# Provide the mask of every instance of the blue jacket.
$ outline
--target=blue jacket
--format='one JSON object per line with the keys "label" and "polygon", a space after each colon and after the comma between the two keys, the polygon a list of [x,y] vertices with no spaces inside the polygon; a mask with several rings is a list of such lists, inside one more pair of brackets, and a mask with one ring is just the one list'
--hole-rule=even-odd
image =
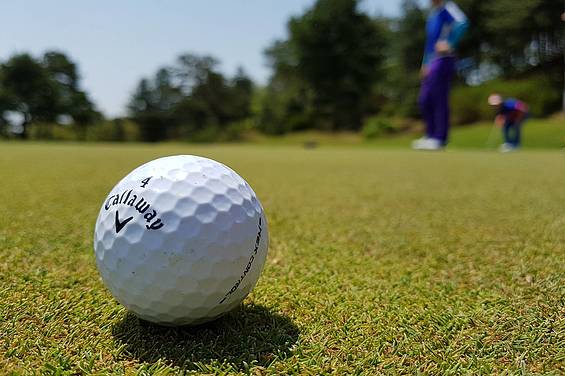
{"label": "blue jacket", "polygon": [[507,123],[514,123],[518,118],[523,119],[529,115],[529,110],[528,106],[525,102],[512,98],[508,98],[503,101],[498,110],[498,114],[504,116]]}
{"label": "blue jacket", "polygon": [[431,11],[427,19],[426,30],[426,43],[423,61],[423,65],[426,65],[436,58],[435,46],[438,41],[447,41],[452,50],[456,48],[459,41],[468,27],[468,23],[467,18],[457,5],[451,1],[447,1],[442,5],[438,7],[434,7]]}

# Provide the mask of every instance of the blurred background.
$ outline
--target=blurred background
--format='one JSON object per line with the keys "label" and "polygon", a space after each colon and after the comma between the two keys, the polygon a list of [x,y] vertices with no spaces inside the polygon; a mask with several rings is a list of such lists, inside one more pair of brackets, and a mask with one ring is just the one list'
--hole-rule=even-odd
{"label": "blurred background", "polygon": [[[67,0],[55,2],[27,1],[0,4],[2,44],[0,48],[0,139],[139,142],[185,141],[190,142],[217,142],[291,140],[333,140],[337,142],[402,142],[417,135],[422,128],[417,102],[428,0],[292,0],[283,2],[272,0],[213,0],[204,2],[166,1],[79,2]],[[530,139],[535,146],[563,147],[565,142],[564,87],[565,14],[562,0],[456,0],[471,22],[458,53],[457,76],[451,96],[455,143],[465,146],[482,146],[494,115],[486,100],[492,91],[527,101],[534,119]]]}

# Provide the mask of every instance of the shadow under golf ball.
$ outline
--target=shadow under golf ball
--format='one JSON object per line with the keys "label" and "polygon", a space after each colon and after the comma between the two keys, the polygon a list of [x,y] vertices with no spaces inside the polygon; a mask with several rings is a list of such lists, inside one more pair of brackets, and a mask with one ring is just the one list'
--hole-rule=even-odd
{"label": "shadow under golf ball", "polygon": [[186,370],[199,370],[203,363],[228,364],[238,369],[245,369],[252,365],[267,365],[278,359],[284,359],[291,355],[293,347],[299,336],[299,328],[287,317],[271,312],[266,308],[258,305],[244,305],[214,321],[197,326],[173,327],[164,327],[141,320],[129,312],[111,329],[117,344],[124,346],[122,357],[149,363],[154,363],[160,360]]}

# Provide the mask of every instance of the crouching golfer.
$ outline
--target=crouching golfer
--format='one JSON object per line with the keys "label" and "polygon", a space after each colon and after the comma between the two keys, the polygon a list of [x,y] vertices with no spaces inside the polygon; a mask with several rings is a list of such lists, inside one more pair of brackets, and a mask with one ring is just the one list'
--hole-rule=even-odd
{"label": "crouching golfer", "polygon": [[497,114],[495,118],[495,124],[502,128],[504,142],[500,148],[500,152],[509,152],[519,148],[521,141],[521,128],[528,115],[528,108],[527,104],[519,100],[512,98],[508,98],[504,99],[501,95],[494,93],[489,96],[488,103],[492,106],[497,108]]}
{"label": "crouching golfer", "polygon": [[432,8],[427,20],[426,31],[426,44],[421,72],[422,80],[419,103],[426,126],[426,136],[413,142],[412,147],[418,150],[440,150],[447,144],[449,125],[449,97],[450,83],[455,71],[455,58],[454,53],[458,43],[468,26],[467,18],[454,2],[440,0],[431,0]]}

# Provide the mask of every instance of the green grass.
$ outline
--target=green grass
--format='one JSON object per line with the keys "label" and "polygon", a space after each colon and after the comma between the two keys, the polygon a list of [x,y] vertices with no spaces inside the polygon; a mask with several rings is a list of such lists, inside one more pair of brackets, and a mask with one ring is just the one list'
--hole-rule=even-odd
{"label": "green grass", "polygon": [[[252,138],[251,142],[270,145],[297,145],[309,142],[315,142],[320,145],[332,146],[341,145],[363,145],[369,147],[385,147],[389,148],[410,147],[411,141],[421,136],[419,133],[384,136],[375,140],[365,141],[359,133],[341,133],[331,134],[313,131],[288,134],[282,137],[273,137],[257,136]],[[547,119],[531,119],[526,122],[523,129],[523,149],[559,149],[565,147],[565,117],[560,116]],[[454,149],[471,149],[496,150],[502,142],[501,130],[497,128],[493,130],[493,123],[479,123],[471,125],[452,127],[449,148]]]}
{"label": "green grass", "polygon": [[[431,153],[347,147],[306,150],[299,147],[157,145],[79,145],[0,143],[0,374],[40,373],[55,374],[143,374],[191,371],[198,373],[289,374],[374,374],[381,373],[480,374],[565,374],[565,160],[562,152],[530,151],[507,155],[484,151]],[[119,178],[139,164],[159,156],[183,153],[201,154],[225,162],[243,175],[254,188],[267,211],[272,241],[265,269],[256,288],[243,307],[218,321],[196,328],[163,328],[138,321],[113,299],[98,278],[91,244],[95,219],[102,200]]]}
{"label": "green grass", "polygon": [[[553,119],[532,119],[527,121],[523,128],[523,147],[527,149],[557,149],[565,147],[565,118],[555,118]],[[490,133],[493,128],[492,124],[486,123],[473,126],[461,127],[455,129],[452,135],[452,143],[454,147],[463,148],[475,148],[494,149],[503,142],[500,129],[496,128],[493,133],[494,137],[491,137]]]}

